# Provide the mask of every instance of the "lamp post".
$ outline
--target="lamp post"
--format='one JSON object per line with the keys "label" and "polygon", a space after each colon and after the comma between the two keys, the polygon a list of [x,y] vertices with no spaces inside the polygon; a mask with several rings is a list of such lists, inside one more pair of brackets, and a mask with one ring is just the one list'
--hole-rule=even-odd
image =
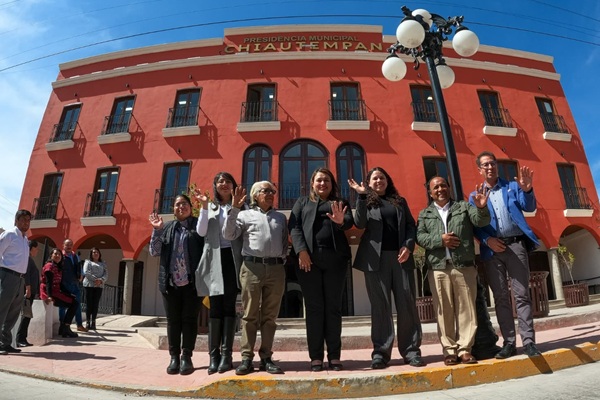
{"label": "lamp post", "polygon": [[406,66],[403,60],[398,57],[398,53],[412,56],[415,63],[414,69],[418,69],[420,65],[419,59],[423,60],[427,66],[430,79],[433,97],[445,147],[450,181],[456,199],[463,199],[463,194],[455,148],[442,90],[448,88],[454,83],[455,75],[451,68],[446,65],[442,52],[443,42],[447,40],[454,27],[457,29],[452,42],[454,50],[460,55],[466,57],[472,56],[478,51],[479,41],[476,35],[462,25],[463,16],[450,17],[447,19],[423,9],[412,11],[403,5],[402,10],[405,16],[398,27],[396,32],[397,42],[388,49],[389,55],[382,66],[383,75],[390,81],[397,81],[402,79],[406,73]]}
{"label": "lamp post", "polygon": [[[403,60],[399,58],[398,54],[404,54],[412,57],[415,64],[414,68],[418,69],[420,65],[419,59],[423,60],[427,66],[430,81],[445,148],[450,182],[456,200],[463,200],[462,187],[456,154],[451,129],[443,96],[442,89],[448,88],[454,83],[455,75],[451,68],[446,65],[442,52],[443,44],[456,28],[452,43],[454,49],[459,56],[470,57],[477,52],[479,45],[479,40],[475,34],[462,25],[463,16],[456,16],[445,19],[439,15],[431,13],[423,9],[412,11],[403,5],[402,9],[404,16],[396,31],[397,42],[388,49],[389,55],[382,66],[382,72],[386,79],[393,81],[398,81],[404,78],[407,68]],[[477,359],[485,359],[494,357],[500,349],[496,344],[498,337],[490,321],[485,294],[485,289],[478,278],[476,303],[478,326],[472,352]]]}

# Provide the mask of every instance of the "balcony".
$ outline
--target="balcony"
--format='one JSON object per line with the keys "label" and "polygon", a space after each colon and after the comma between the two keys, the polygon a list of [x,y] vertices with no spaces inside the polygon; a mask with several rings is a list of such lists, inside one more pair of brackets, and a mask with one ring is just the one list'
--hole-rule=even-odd
{"label": "balcony", "polygon": [[544,130],[543,137],[546,140],[550,140],[570,142],[573,136],[570,134],[563,117],[561,115],[544,113],[546,114],[539,114],[544,126]]}
{"label": "balcony", "polygon": [[281,131],[281,123],[278,119],[278,102],[274,101],[263,101],[261,102],[242,102],[241,110],[240,121],[237,125],[237,132],[243,132],[272,131]]}
{"label": "balcony", "polygon": [[96,191],[92,193],[87,194],[83,217],[80,219],[82,226],[93,226],[116,225],[116,219],[113,215],[115,201],[117,197],[117,192]]}
{"label": "balcony", "polygon": [[106,116],[104,120],[103,128],[101,134],[98,138],[98,142],[100,145],[112,143],[127,142],[131,141],[131,136],[129,132],[130,121],[133,116],[130,112],[125,114],[118,114]]}
{"label": "balcony", "polygon": [[485,121],[485,125],[482,132],[487,135],[493,135],[515,137],[518,129],[513,127],[512,119],[508,110],[500,108],[481,108]]}
{"label": "balcony", "polygon": [[73,139],[75,131],[78,125],[77,122],[70,122],[68,123],[63,123],[55,124],[52,131],[49,141],[45,146],[47,151],[54,151],[72,148],[74,147],[74,143]]}
{"label": "balcony", "polygon": [[175,197],[180,194],[188,192],[189,188],[186,186],[175,188],[164,188],[156,189],[154,197],[153,211],[161,215],[163,219],[172,217],[174,213],[174,207]]}
{"label": "balcony", "polygon": [[591,217],[593,214],[593,210],[591,202],[587,194],[586,188],[576,187],[563,187],[561,189],[564,195],[566,206],[564,213],[564,217]]}
{"label": "balcony", "polygon": [[32,210],[33,210],[33,218],[31,222],[31,229],[44,228],[57,228],[57,222],[56,218],[58,205],[60,198],[57,196],[50,196],[48,197],[40,197],[34,199]]}
{"label": "balcony", "polygon": [[328,100],[329,115],[329,119],[326,124],[326,129],[331,130],[370,130],[370,121],[367,120],[366,106],[364,100]]}
{"label": "balcony", "polygon": [[434,103],[431,101],[419,101],[417,102],[412,102],[411,104],[413,111],[413,122],[411,126],[413,131],[432,131],[441,132],[441,128],[438,119]]}
{"label": "balcony", "polygon": [[186,106],[184,107],[180,107],[170,108],[165,128],[162,129],[163,137],[175,137],[200,135],[200,128],[198,125],[198,118],[200,110],[199,106]]}

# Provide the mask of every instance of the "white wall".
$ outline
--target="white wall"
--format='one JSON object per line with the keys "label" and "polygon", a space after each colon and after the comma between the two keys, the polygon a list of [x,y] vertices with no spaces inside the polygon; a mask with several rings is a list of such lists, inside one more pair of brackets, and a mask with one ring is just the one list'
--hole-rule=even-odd
{"label": "white wall", "polygon": [[[575,260],[572,273],[575,280],[582,280],[596,277],[600,277],[600,252],[599,245],[591,234],[587,230],[583,229],[573,234],[561,239],[561,244],[565,245],[569,250],[575,256]],[[600,284],[600,278],[593,281],[589,281],[588,284]]]}

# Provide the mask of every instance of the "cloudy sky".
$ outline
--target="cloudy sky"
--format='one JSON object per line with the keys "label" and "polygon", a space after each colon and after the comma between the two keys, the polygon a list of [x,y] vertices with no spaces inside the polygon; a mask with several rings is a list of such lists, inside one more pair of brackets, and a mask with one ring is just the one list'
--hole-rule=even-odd
{"label": "cloudy sky", "polygon": [[[10,227],[19,204],[22,187],[35,137],[60,63],[109,52],[177,41],[223,37],[223,28],[301,23],[320,24],[364,24],[381,25],[385,34],[393,34],[400,19],[402,4],[412,9],[423,8],[446,17],[464,14],[466,25],[478,35],[482,44],[519,49],[552,56],[584,144],[597,187],[600,182],[600,136],[597,131],[600,120],[596,97],[600,91],[600,1],[582,0],[578,2],[522,0],[489,1],[475,0],[438,1],[343,1],[339,0],[267,1],[143,0],[126,2],[110,0],[0,0],[0,227]],[[23,199],[22,207],[32,207],[33,199]]]}

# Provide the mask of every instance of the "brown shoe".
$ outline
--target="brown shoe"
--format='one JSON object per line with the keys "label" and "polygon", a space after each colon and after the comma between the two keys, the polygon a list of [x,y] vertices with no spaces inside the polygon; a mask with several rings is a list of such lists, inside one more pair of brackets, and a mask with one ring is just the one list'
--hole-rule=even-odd
{"label": "brown shoe", "polygon": [[456,356],[454,355],[449,355],[444,358],[444,364],[447,366],[456,365],[458,364],[458,360]]}
{"label": "brown shoe", "polygon": [[77,326],[77,331],[82,332],[88,332],[88,329],[81,325],[79,326]]}
{"label": "brown shoe", "polygon": [[477,362],[477,360],[468,352],[466,352],[459,357],[461,363],[466,364],[476,364]]}

